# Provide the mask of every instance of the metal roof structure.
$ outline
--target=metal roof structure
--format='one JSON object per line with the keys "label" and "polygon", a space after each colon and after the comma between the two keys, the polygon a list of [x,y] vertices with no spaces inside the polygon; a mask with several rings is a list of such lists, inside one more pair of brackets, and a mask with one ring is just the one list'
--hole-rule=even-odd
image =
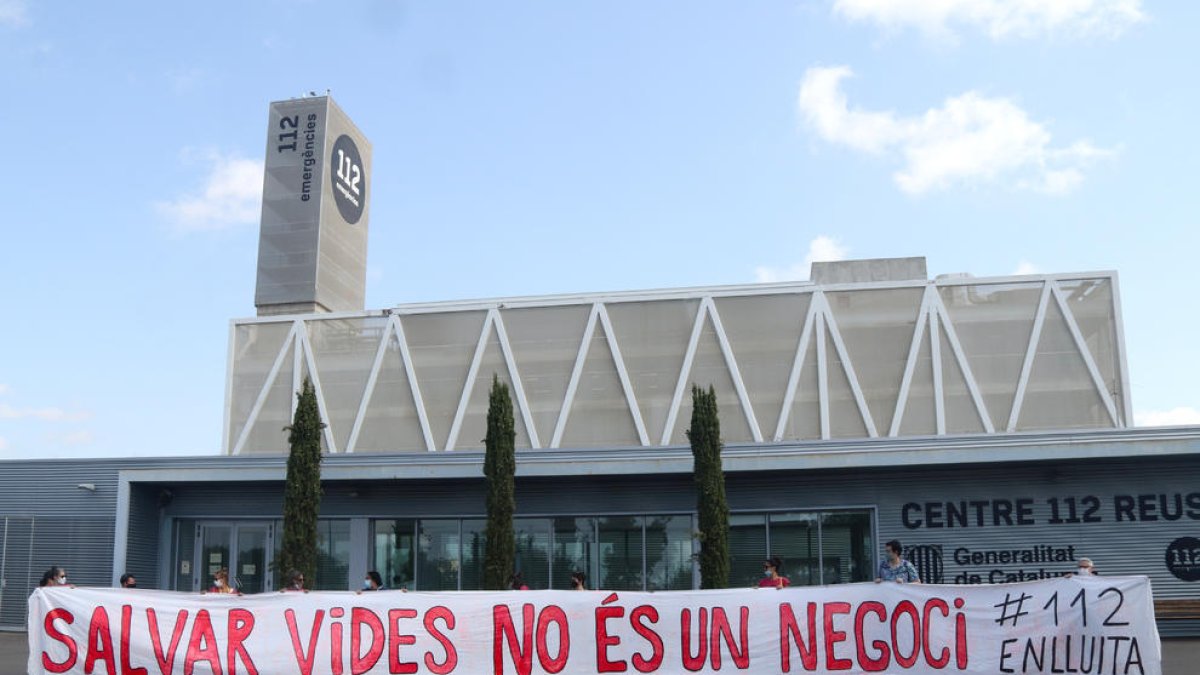
{"label": "metal roof structure", "polygon": [[692,385],[715,388],[721,408],[723,436],[730,444],[1126,427],[1131,415],[1116,272],[985,278],[966,277],[835,284],[793,283],[414,304],[371,312],[252,318],[231,322],[224,454],[280,454],[286,451],[284,435],[302,379],[311,377],[327,427],[324,442],[329,453],[443,452],[481,447],[488,389],[494,376],[512,388],[520,448],[669,447],[684,444]]}

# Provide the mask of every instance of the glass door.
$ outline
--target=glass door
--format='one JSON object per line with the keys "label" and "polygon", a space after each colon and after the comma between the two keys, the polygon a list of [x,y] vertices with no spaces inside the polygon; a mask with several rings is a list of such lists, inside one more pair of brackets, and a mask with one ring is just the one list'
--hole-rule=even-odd
{"label": "glass door", "polygon": [[272,560],[274,526],[271,522],[255,521],[199,522],[196,532],[197,543],[194,562],[193,591],[207,590],[213,583],[213,575],[220,569],[228,569],[229,582],[243,593],[259,593],[272,590],[272,577],[267,573]]}
{"label": "glass door", "polygon": [[236,567],[231,569],[231,576],[236,574],[236,586],[244,593],[260,593],[269,590],[267,569],[268,561],[268,551],[272,550],[270,543],[272,525],[265,523],[248,523],[236,525],[237,536]]}
{"label": "glass door", "polygon": [[230,543],[233,529],[233,525],[223,524],[202,524],[197,530],[198,545],[197,550],[198,558],[193,569],[198,571],[193,576],[193,590],[198,591],[208,590],[213,584],[213,575],[220,569],[230,567],[232,554]]}

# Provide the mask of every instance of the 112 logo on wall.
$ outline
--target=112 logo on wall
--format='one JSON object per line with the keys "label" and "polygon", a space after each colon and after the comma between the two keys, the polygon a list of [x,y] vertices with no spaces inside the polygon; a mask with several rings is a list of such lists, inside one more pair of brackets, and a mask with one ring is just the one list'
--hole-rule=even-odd
{"label": "112 logo on wall", "polygon": [[361,218],[366,201],[367,180],[359,151],[352,138],[344,134],[338,137],[333,146],[330,162],[335,169],[331,174],[332,191],[340,214],[347,223],[356,224]]}
{"label": "112 logo on wall", "polygon": [[1169,571],[1176,577],[1184,581],[1200,581],[1200,539],[1193,537],[1182,537],[1173,541],[1167,548],[1165,554],[1165,564]]}

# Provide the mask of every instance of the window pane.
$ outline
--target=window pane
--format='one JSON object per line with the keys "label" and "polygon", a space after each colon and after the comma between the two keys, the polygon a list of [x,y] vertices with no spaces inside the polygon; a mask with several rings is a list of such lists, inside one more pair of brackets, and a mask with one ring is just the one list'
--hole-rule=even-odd
{"label": "window pane", "polygon": [[1042,289],[1042,282],[1012,284],[951,285],[940,287],[939,291],[995,428],[1006,428]]}
{"label": "window pane", "polygon": [[824,584],[870,581],[874,578],[873,561],[874,547],[870,512],[865,510],[823,514],[821,531],[824,573]]}
{"label": "window pane", "polygon": [[547,519],[515,519],[514,524],[516,539],[516,559],[515,570],[521,573],[525,584],[531,589],[550,589],[549,565],[551,520]]}
{"label": "window pane", "polygon": [[589,584],[590,588],[602,588],[608,590],[643,590],[643,551],[642,530],[643,518],[634,516],[616,516],[598,518],[600,540],[599,545],[600,577],[595,584]]}
{"label": "window pane", "polygon": [[554,519],[554,556],[550,588],[570,589],[570,576],[573,571],[582,571],[586,573],[589,587],[594,587],[595,574],[591,564],[593,547],[595,539],[593,518],[584,517],[579,518],[568,517]]}
{"label": "window pane", "polygon": [[730,516],[730,525],[729,544],[731,560],[730,586],[756,586],[762,574],[762,562],[766,556],[766,535],[765,516],[760,514],[736,514]]}
{"label": "window pane", "polygon": [[692,548],[693,544],[691,515],[677,515],[675,516],[646,516],[646,549],[647,590],[683,590],[693,588]]}
{"label": "window pane", "polygon": [[460,561],[460,552],[459,519],[450,520],[419,520],[418,548],[419,546],[417,585],[420,590],[457,590]]}
{"label": "window pane", "polygon": [[373,569],[380,573],[385,587],[393,589],[413,588],[415,555],[414,539],[415,523],[412,519],[402,520],[378,520],[373,523]]}
{"label": "window pane", "polygon": [[313,590],[349,590],[348,574],[350,553],[350,524],[348,520],[318,520],[318,555],[316,579],[309,584]]}
{"label": "window pane", "polygon": [[635,396],[640,406],[646,428],[653,442],[659,442],[670,410],[674,388],[687,347],[700,302],[698,298],[691,299],[608,303],[606,307],[611,320],[615,341],[619,345]]}
{"label": "window pane", "polygon": [[[817,513],[785,513],[770,515],[770,556],[779,556],[782,560],[782,568],[778,573],[787,577],[792,585],[816,585],[822,583],[818,563],[818,536]],[[827,577],[823,583],[831,583]]]}
{"label": "window pane", "polygon": [[268,541],[268,533],[269,525],[265,523],[243,523],[237,527],[236,570],[230,570],[238,589],[244,593],[261,593],[267,590],[268,571],[266,546]]}
{"label": "window pane", "polygon": [[230,553],[230,542],[232,534],[232,525],[214,525],[210,524],[202,527],[200,564],[203,568],[203,574],[200,578],[202,584],[209,584],[201,588],[207,588],[213,585],[213,576],[218,570],[229,567],[231,558]]}
{"label": "window pane", "polygon": [[174,585],[171,589],[182,592],[193,592],[193,563],[195,540],[195,520],[179,519],[176,524],[177,540],[177,554],[174,563]]}
{"label": "window pane", "polygon": [[486,544],[486,519],[462,520],[462,561],[461,590],[484,590],[483,578]]}

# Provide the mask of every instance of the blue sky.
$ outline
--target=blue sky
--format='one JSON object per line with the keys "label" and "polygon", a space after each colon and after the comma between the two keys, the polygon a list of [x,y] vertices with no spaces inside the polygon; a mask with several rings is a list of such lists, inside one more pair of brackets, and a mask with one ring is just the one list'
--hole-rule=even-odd
{"label": "blue sky", "polygon": [[229,318],[253,316],[258,210],[268,102],[327,89],[374,143],[367,306],[480,297],[724,284],[806,276],[811,258],[925,256],[932,274],[962,272],[985,276],[1018,272],[1119,271],[1135,411],[1141,423],[1200,423],[1198,321],[1189,302],[1199,248],[1195,66],[1200,3],[1097,0],[1049,3],[1032,0],[793,0],[786,2],[327,2],[77,3],[0,0],[0,114],[7,160],[0,169],[0,272],[7,317],[0,332],[0,457],[216,454],[220,441]]}

